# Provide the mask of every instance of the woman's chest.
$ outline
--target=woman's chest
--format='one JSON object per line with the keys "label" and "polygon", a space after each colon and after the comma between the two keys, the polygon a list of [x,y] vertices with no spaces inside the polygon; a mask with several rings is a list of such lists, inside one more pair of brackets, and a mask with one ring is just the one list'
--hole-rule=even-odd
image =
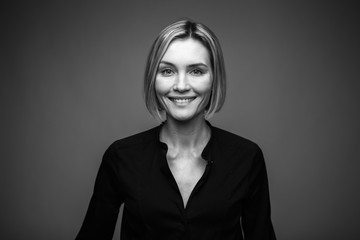
{"label": "woman's chest", "polygon": [[241,212],[242,201],[246,195],[247,183],[244,176],[233,169],[231,166],[225,167],[218,163],[210,164],[205,161],[204,164],[197,168],[179,164],[169,164],[166,157],[162,155],[162,158],[158,159],[150,164],[142,165],[145,168],[141,171],[134,171],[126,181],[124,188],[126,192],[125,205],[128,214],[147,224],[161,226],[165,220],[182,222],[188,219],[201,219],[218,224],[231,215],[235,215],[239,216]]}
{"label": "woman's chest", "polygon": [[183,199],[184,207],[186,207],[187,203],[192,192],[195,188],[204,174],[206,167],[207,162],[200,157],[189,157],[183,158],[177,157],[179,158],[167,158],[167,161],[172,177],[175,181],[182,199]]}

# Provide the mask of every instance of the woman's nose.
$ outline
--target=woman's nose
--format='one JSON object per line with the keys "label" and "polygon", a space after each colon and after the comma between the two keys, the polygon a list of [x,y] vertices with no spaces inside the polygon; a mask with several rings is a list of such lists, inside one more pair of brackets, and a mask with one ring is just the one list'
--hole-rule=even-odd
{"label": "woman's nose", "polygon": [[187,77],[185,73],[179,73],[176,80],[174,87],[174,90],[181,92],[188,91],[190,88],[190,86],[189,86]]}

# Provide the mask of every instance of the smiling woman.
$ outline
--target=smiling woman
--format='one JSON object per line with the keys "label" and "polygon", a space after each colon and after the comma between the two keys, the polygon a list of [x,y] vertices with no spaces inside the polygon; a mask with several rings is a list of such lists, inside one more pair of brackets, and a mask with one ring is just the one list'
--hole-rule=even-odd
{"label": "smiling woman", "polygon": [[267,177],[264,159],[260,148],[251,141],[213,126],[207,121],[213,114],[221,109],[225,98],[225,77],[224,64],[220,45],[213,32],[202,24],[187,20],[182,20],[170,25],[161,32],[152,47],[148,59],[145,74],[144,90],[146,105],[150,113],[161,120],[162,124],[147,131],[116,141],[106,150],[97,176],[93,195],[83,225],[76,239],[111,239],[113,234],[120,205],[124,204],[121,239],[160,239],[265,240],[276,239],[270,216],[270,203]]}

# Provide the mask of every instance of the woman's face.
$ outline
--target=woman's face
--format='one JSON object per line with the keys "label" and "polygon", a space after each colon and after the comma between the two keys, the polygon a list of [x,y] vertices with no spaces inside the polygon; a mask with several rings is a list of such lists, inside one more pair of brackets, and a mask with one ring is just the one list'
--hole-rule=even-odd
{"label": "woman's face", "polygon": [[172,118],[179,121],[187,121],[195,118],[204,112],[210,98],[212,83],[212,72],[209,53],[206,47],[198,40],[188,38],[174,40],[169,46],[162,59],[159,65],[156,77],[155,86],[157,97],[162,106],[165,110],[168,118]]}

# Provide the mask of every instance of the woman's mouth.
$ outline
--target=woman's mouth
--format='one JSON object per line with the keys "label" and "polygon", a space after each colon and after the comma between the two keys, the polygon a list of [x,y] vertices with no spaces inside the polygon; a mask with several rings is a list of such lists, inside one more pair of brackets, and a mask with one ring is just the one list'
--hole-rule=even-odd
{"label": "woman's mouth", "polygon": [[188,103],[194,100],[196,97],[184,98],[177,98],[169,97],[170,100],[175,103],[179,104],[183,104]]}

